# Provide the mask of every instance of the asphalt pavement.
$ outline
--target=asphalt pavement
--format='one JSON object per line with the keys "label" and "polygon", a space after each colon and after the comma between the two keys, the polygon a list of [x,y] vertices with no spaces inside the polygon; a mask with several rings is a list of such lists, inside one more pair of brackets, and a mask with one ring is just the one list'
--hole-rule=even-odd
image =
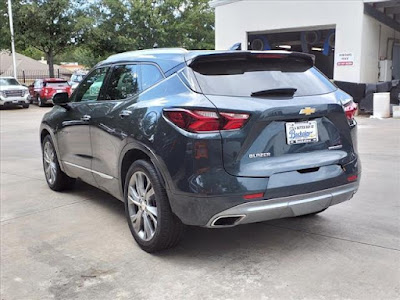
{"label": "asphalt pavement", "polygon": [[51,108],[40,108],[33,105],[28,109],[0,110],[1,160],[1,300],[25,299],[224,299],[400,299],[400,119],[381,120],[359,117],[359,151],[363,169],[360,189],[352,200],[332,207],[315,217],[284,219],[223,229],[188,228],[180,246],[155,255],[147,254],[137,246],[131,236],[124,215],[123,203],[103,192],[80,182],[72,192],[55,193],[48,188],[43,174],[38,129],[43,114]]}

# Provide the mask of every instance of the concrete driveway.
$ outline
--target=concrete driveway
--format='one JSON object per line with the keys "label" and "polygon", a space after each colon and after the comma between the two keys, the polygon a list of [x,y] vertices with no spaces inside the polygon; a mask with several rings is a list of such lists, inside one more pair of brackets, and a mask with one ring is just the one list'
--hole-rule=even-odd
{"label": "concrete driveway", "polygon": [[359,118],[359,147],[363,168],[362,183],[359,191],[351,201],[333,207],[315,217],[286,219],[225,229],[189,228],[178,247],[156,255],[151,255],[141,251],[132,238],[125,220],[123,204],[110,196],[83,183],[78,183],[76,189],[70,192],[56,193],[48,188],[43,175],[38,130],[42,115],[50,109],[32,106],[28,109],[0,110],[1,126],[1,299],[192,299],[400,299],[400,120],[379,120]]}

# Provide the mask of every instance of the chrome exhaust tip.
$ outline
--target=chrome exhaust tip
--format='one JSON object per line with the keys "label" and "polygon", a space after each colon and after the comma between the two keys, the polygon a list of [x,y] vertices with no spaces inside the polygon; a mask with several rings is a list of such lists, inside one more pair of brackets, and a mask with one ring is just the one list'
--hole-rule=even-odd
{"label": "chrome exhaust tip", "polygon": [[247,216],[245,215],[229,215],[225,216],[219,216],[213,220],[210,227],[216,228],[216,227],[220,228],[227,227],[232,227],[237,225]]}

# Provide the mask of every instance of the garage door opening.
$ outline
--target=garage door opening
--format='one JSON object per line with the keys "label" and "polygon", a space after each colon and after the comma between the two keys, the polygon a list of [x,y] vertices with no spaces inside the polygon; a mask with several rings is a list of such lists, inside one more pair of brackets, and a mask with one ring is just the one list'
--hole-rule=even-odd
{"label": "garage door opening", "polygon": [[247,49],[252,50],[284,50],[308,53],[315,55],[315,66],[322,71],[328,78],[333,79],[335,42],[335,29],[331,29],[311,30],[293,31],[274,33],[248,33],[248,42]]}

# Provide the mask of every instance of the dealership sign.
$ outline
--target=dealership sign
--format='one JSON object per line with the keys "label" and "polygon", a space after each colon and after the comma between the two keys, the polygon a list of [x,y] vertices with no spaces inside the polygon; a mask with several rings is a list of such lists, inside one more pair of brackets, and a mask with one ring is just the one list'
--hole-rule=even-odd
{"label": "dealership sign", "polygon": [[337,64],[337,66],[349,66],[353,65],[354,61],[354,57],[353,53],[349,52],[344,52],[342,53],[338,53],[336,58]]}

